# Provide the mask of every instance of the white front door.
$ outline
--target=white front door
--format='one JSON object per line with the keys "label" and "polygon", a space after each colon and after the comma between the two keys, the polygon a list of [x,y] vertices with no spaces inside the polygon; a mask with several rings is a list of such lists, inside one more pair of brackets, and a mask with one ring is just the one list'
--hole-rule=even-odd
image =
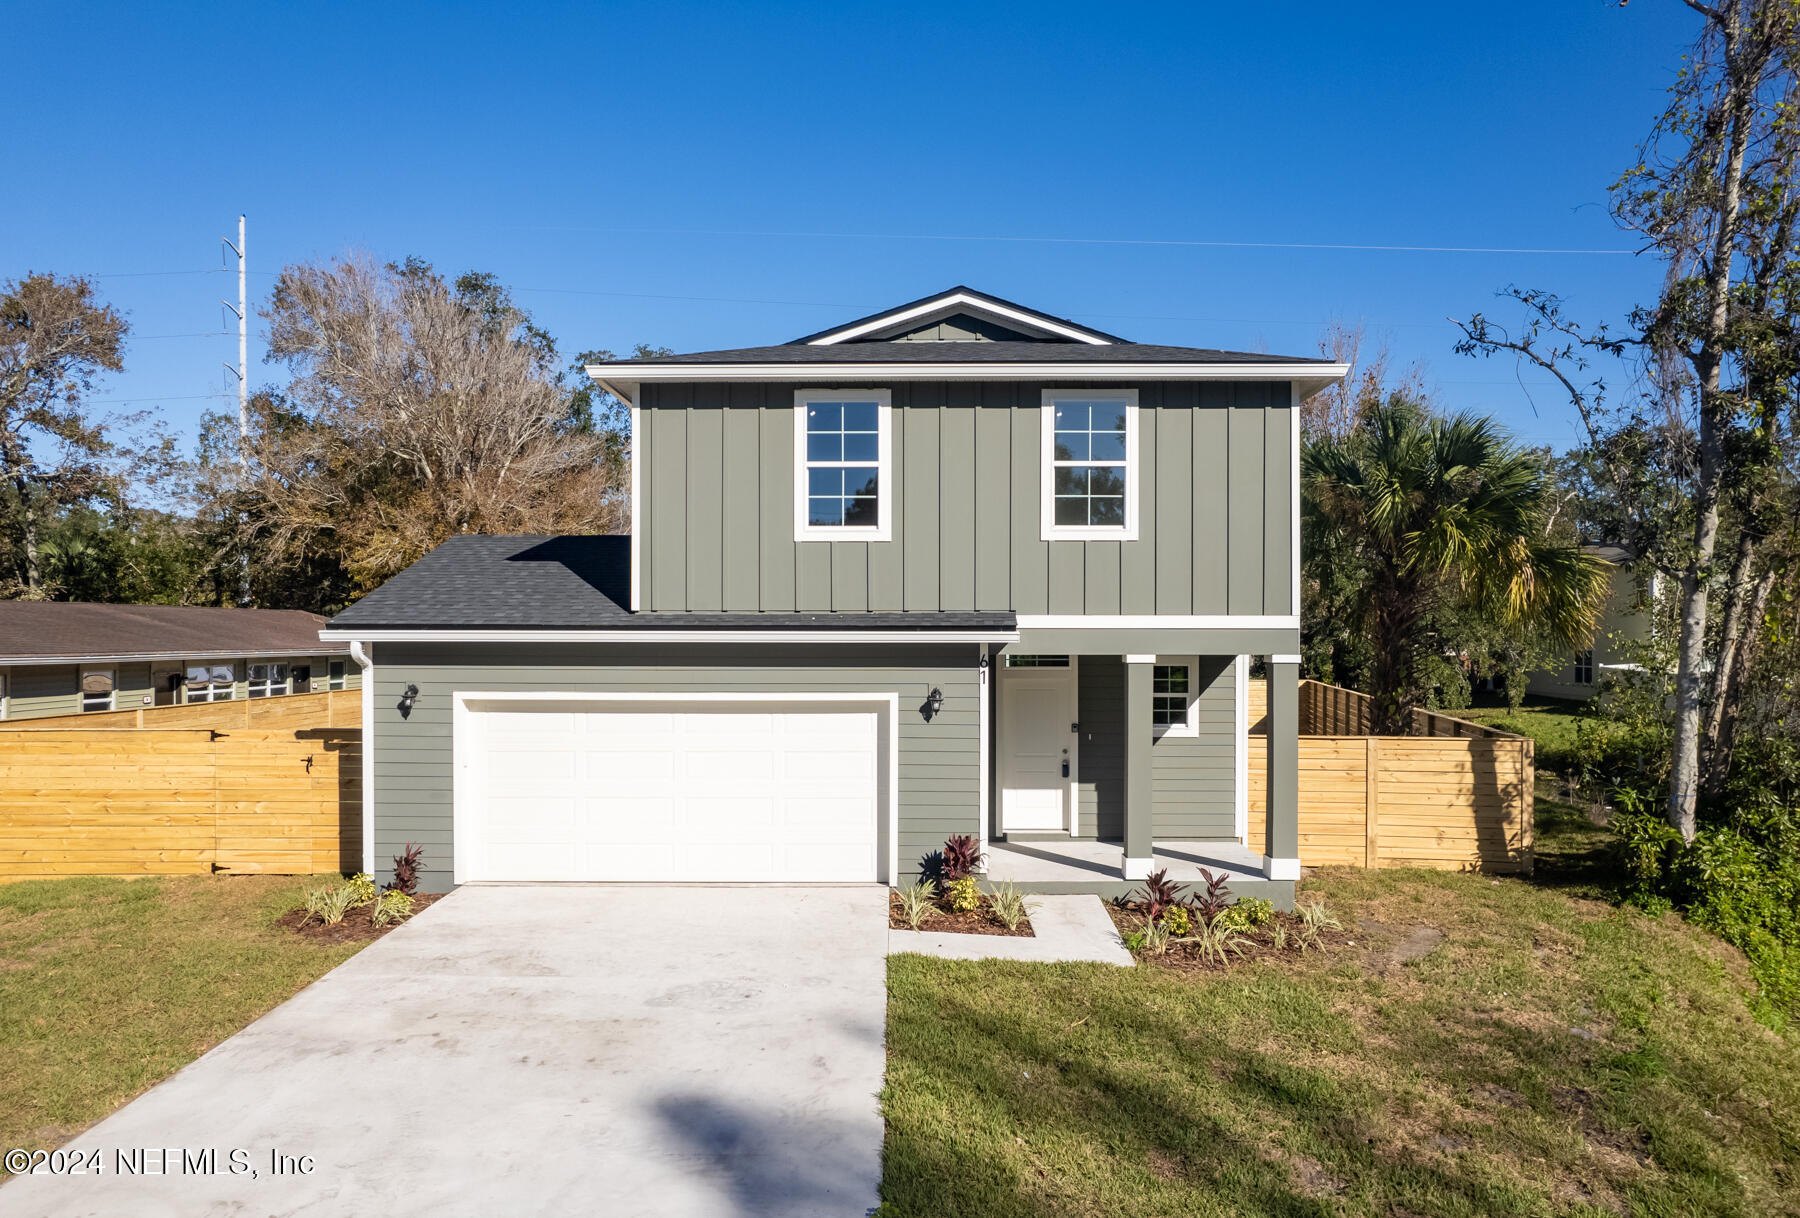
{"label": "white front door", "polygon": [[808,710],[774,703],[766,708],[565,709],[553,706],[479,709],[471,717],[471,795],[455,841],[459,881],[871,882],[878,879],[879,752],[875,711]]}
{"label": "white front door", "polygon": [[999,698],[999,761],[1001,796],[1000,832],[1063,832],[1072,829],[1070,794],[1074,769],[1076,686],[1074,669],[1065,657],[1032,657],[1036,660],[1061,659],[1066,666],[1001,667]]}

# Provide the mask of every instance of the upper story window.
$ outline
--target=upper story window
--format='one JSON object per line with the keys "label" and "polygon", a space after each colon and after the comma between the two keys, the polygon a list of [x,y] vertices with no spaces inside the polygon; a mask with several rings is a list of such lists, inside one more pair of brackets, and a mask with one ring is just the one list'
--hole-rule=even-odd
{"label": "upper story window", "polygon": [[1044,390],[1042,407],[1043,463],[1042,535],[1045,540],[1136,540],[1138,528],[1137,397],[1136,390]]}
{"label": "upper story window", "polygon": [[893,489],[892,478],[891,399],[887,390],[800,390],[795,393],[795,426],[796,540],[890,540]]}

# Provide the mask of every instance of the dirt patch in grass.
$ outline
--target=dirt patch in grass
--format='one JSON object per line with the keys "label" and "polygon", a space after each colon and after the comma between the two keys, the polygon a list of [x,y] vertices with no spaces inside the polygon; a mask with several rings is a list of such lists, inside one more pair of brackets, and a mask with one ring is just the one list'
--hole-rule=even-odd
{"label": "dirt patch in grass", "polygon": [[366,943],[383,936],[440,899],[443,894],[416,894],[413,909],[407,918],[379,925],[373,922],[374,903],[370,903],[348,911],[342,921],[334,925],[327,925],[309,918],[303,909],[294,909],[278,918],[275,923],[299,937],[322,944]]}
{"label": "dirt patch in grass", "polygon": [[[917,929],[923,932],[972,934],[1020,937],[1036,937],[1028,917],[1021,920],[1015,929],[1010,929],[985,905],[974,911],[959,912],[948,908],[946,897],[940,896],[934,904],[933,913],[923,921]],[[913,930],[903,915],[903,906],[899,893],[890,893],[890,930]]]}

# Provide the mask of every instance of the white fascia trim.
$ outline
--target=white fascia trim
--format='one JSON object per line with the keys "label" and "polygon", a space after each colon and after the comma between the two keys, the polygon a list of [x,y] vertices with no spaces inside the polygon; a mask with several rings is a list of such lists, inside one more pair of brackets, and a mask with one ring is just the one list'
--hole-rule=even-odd
{"label": "white fascia trim", "polygon": [[1249,774],[1248,743],[1249,734],[1248,691],[1249,657],[1240,653],[1234,660],[1234,720],[1236,745],[1234,751],[1234,817],[1236,838],[1248,846],[1248,784]]}
{"label": "white fascia trim", "polygon": [[[891,540],[894,497],[891,390],[863,388],[804,389],[795,391],[793,415],[794,435],[794,541],[883,542]],[[830,401],[847,396],[875,400],[878,408],[878,513],[876,526],[813,526],[808,521],[808,467],[806,413],[811,401]]]}
{"label": "white fascia trim", "polygon": [[1083,629],[1102,630],[1137,629],[1269,629],[1298,630],[1300,623],[1298,615],[1019,615],[1016,620],[1019,630]]}
{"label": "white fascia trim", "polygon": [[635,613],[641,609],[641,541],[642,525],[640,478],[640,409],[634,402],[630,409],[630,424],[631,428],[629,486],[630,503],[629,580],[629,609]]}
{"label": "white fascia trim", "polygon": [[[1140,485],[1138,390],[1134,388],[1107,391],[1046,389],[1041,392],[1040,415],[1040,515],[1041,541],[1138,541]],[[1058,526],[1054,519],[1054,410],[1057,399],[1116,395],[1126,402],[1125,519],[1123,527],[1105,526]]]}
{"label": "white fascia trim", "polygon": [[375,768],[374,723],[375,669],[372,655],[361,641],[352,641],[349,646],[350,658],[359,665],[361,676],[361,719],[360,752],[362,802],[361,830],[362,834],[362,872],[373,876],[375,868]]}
{"label": "white fascia trim", "polygon": [[628,382],[667,381],[921,380],[1091,380],[1296,381],[1306,388],[1303,397],[1346,376],[1348,365],[1164,363],[1082,362],[1004,363],[985,361],[961,361],[952,363],[896,362],[855,364],[825,363],[662,364],[635,367],[615,365],[589,367],[589,372],[608,371]]}
{"label": "white fascia trim", "polygon": [[[472,759],[475,703],[517,702],[657,704],[708,703],[745,704],[874,704],[885,718],[886,835],[885,884],[897,887],[899,848],[898,834],[900,737],[898,691],[849,691],[784,693],[766,692],[749,693],[721,692],[691,693],[646,692],[502,691],[457,690],[451,693],[453,716],[453,884],[465,883],[464,858],[455,843],[474,839],[465,835],[475,814],[471,777],[467,777]],[[365,679],[365,690],[373,684]]]}
{"label": "white fascia trim", "polygon": [[1015,309],[959,292],[929,300],[907,309],[897,310],[813,339],[806,345],[821,346],[835,345],[948,307],[961,306],[1047,331],[1080,342],[1095,345],[1110,345],[1109,341],[1090,331],[1038,314]]}
{"label": "white fascia trim", "polygon": [[1276,858],[1264,855],[1262,860],[1263,872],[1266,879],[1280,881],[1298,881],[1301,877],[1301,860],[1297,858]]}
{"label": "white fascia trim", "polygon": [[356,639],[371,642],[432,643],[692,643],[700,644],[739,643],[867,644],[942,643],[1017,643],[1020,637],[1017,631],[854,630],[806,631],[769,628],[756,630],[680,630],[676,629],[580,630],[365,630],[328,636],[336,640]]}
{"label": "white fascia trim", "polygon": [[1147,879],[1154,866],[1154,860],[1149,858],[1139,859],[1126,857],[1122,859],[1121,872],[1121,878],[1130,881]]}

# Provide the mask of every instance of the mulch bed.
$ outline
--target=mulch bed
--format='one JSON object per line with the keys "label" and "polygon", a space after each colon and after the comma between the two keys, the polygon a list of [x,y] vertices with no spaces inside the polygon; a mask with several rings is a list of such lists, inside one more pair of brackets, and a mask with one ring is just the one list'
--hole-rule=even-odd
{"label": "mulch bed", "polygon": [[[1250,941],[1242,955],[1233,953],[1229,966],[1201,956],[1197,944],[1172,942],[1166,954],[1158,955],[1144,953],[1136,956],[1139,963],[1153,965],[1184,973],[1217,973],[1260,960],[1297,963],[1303,958],[1317,954],[1329,954],[1335,949],[1355,943],[1355,932],[1326,927],[1319,932],[1318,941],[1323,953],[1315,953],[1312,948],[1302,949],[1299,943],[1304,924],[1299,915],[1277,912],[1274,920],[1284,925],[1288,933],[1287,947],[1278,950],[1268,940],[1272,924],[1242,933]],[[1104,904],[1121,937],[1142,929],[1145,921],[1145,906],[1140,902],[1108,902]]]}
{"label": "mulch bed", "polygon": [[[951,911],[945,903],[946,898],[940,897],[934,913],[921,923],[918,929],[922,932],[935,932],[1022,937],[1036,937],[1028,917],[1021,920],[1016,930],[1008,930],[987,906],[971,912]],[[890,930],[912,930],[903,917],[901,900],[897,893],[890,893]]]}
{"label": "mulch bed", "polygon": [[[278,925],[307,940],[329,944],[372,941],[405,923],[405,919],[378,926],[372,922],[374,903],[348,910],[342,922],[330,926],[308,919],[304,909],[292,910],[276,919]],[[415,894],[411,918],[441,898],[442,894]]]}

